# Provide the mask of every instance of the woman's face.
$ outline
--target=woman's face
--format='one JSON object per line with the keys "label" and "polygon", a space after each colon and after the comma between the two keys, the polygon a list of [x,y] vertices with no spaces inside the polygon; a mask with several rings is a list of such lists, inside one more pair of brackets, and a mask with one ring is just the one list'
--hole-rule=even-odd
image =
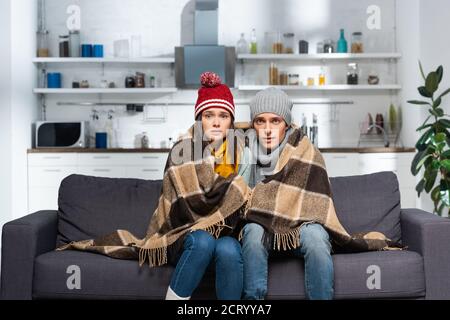
{"label": "woman's face", "polygon": [[213,108],[203,111],[201,117],[203,131],[207,137],[210,141],[225,140],[227,130],[231,128],[232,124],[232,118],[230,113],[220,108]]}

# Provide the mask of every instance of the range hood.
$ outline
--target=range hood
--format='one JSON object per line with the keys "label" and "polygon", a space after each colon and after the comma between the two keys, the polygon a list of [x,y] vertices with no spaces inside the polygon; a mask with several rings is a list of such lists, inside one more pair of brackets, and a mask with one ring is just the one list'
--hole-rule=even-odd
{"label": "range hood", "polygon": [[235,47],[227,47],[218,45],[218,0],[196,0],[195,6],[194,27],[194,44],[175,48],[175,68],[176,86],[179,88],[198,88],[200,85],[200,76],[202,72],[211,71],[217,73],[226,84],[230,87],[234,87],[235,69],[236,54]]}

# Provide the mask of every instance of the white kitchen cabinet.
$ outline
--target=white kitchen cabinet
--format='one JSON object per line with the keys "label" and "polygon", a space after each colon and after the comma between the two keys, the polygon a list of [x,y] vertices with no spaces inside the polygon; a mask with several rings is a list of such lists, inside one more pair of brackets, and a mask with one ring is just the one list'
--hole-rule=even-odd
{"label": "white kitchen cabinet", "polygon": [[358,165],[359,153],[322,153],[326,166],[329,177],[349,176],[356,175],[359,173]]}
{"label": "white kitchen cabinet", "polygon": [[417,182],[416,176],[415,178],[410,171],[410,166],[415,154],[413,153],[365,153],[360,155],[359,160],[360,174],[369,174],[382,171],[391,171],[396,174],[399,182],[399,189],[401,196],[401,206],[404,208],[415,208],[417,196],[415,189]]}
{"label": "white kitchen cabinet", "polygon": [[164,168],[168,157],[168,153],[72,153],[28,153],[28,203],[29,213],[41,210],[56,210],[58,207],[57,203],[59,187],[63,179],[72,174],[77,174],[100,177],[119,178],[132,178],[148,180],[159,180],[163,178]]}

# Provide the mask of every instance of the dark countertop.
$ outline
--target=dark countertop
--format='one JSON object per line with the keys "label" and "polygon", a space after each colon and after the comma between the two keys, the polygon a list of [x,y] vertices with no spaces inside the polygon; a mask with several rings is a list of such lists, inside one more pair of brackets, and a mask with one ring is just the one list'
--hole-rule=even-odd
{"label": "dark countertop", "polygon": [[[38,149],[28,149],[27,153],[167,153],[171,150],[169,149],[152,148],[148,149],[132,149],[122,148],[106,149],[84,148],[40,148]],[[323,153],[399,153],[416,152],[416,148],[389,147],[390,148],[378,147],[336,147],[334,148],[318,148]]]}

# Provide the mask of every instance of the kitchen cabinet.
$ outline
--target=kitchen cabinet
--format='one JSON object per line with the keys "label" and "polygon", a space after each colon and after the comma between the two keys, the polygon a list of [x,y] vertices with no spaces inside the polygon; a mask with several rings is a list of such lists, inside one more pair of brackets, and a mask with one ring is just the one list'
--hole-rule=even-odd
{"label": "kitchen cabinet", "polygon": [[77,153],[28,153],[28,209],[30,213],[42,210],[56,210],[58,207],[57,201],[59,188],[62,181],[71,174],[78,174],[91,176],[117,178],[131,178],[153,180],[163,179],[164,167],[169,153]]}
{"label": "kitchen cabinet", "polygon": [[[162,179],[168,154],[163,152],[153,153],[94,153],[84,152],[68,153],[28,153],[28,200],[29,212],[50,209],[57,209],[58,190],[62,180],[72,174],[79,174],[102,177],[125,178],[132,178],[152,180]],[[392,171],[398,176],[402,207],[416,207],[416,179],[410,172],[409,167],[414,156],[414,152],[392,153],[322,152],[329,176],[331,177],[369,174],[381,171]]]}
{"label": "kitchen cabinet", "polygon": [[415,189],[417,182],[416,178],[410,173],[410,166],[415,154],[410,152],[406,153],[352,153],[346,154],[342,153],[322,153],[325,161],[328,173],[330,177],[360,175],[364,175],[384,171],[391,171],[396,174],[399,182],[399,188],[401,196],[401,203],[403,208],[415,208],[417,195]]}
{"label": "kitchen cabinet", "polygon": [[358,164],[359,166],[359,154],[355,153],[322,153],[326,166],[329,177],[344,176],[350,176],[355,175],[359,173]]}

